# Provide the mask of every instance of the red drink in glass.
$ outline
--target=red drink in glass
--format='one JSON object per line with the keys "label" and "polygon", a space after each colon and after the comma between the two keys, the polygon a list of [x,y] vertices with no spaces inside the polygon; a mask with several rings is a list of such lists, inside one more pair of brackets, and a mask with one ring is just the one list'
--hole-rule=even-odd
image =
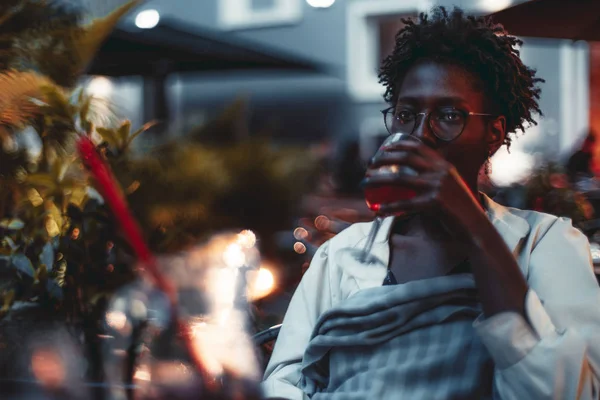
{"label": "red drink in glass", "polygon": [[395,186],[374,186],[372,187],[366,187],[364,192],[367,205],[372,211],[377,212],[380,210],[382,204],[390,204],[399,201],[411,199],[416,196],[416,192],[412,189]]}
{"label": "red drink in glass", "polygon": [[[375,184],[364,188],[365,199],[368,207],[377,214],[380,210],[382,205],[410,199],[414,198],[417,194],[414,189],[400,186]],[[366,177],[392,175],[399,173],[416,176],[417,172],[410,167],[398,165],[385,165],[375,169],[368,169]],[[385,148],[403,140],[419,140],[408,134],[397,133],[388,137],[377,152],[383,152]]]}

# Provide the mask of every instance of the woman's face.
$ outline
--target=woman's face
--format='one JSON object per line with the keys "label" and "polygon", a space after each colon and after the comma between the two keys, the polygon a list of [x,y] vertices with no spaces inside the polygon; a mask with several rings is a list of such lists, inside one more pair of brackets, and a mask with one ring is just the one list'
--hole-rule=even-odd
{"label": "woman's face", "polygon": [[[399,90],[398,100],[396,106],[396,115],[403,110],[407,110],[417,113],[428,113],[435,110],[453,108],[466,113],[472,112],[479,113],[492,113],[485,106],[485,94],[477,77],[459,66],[426,61],[414,65],[405,76]],[[467,182],[476,181],[480,168],[486,160],[491,151],[495,152],[504,140],[504,131],[505,121],[503,117],[476,116],[468,115],[461,135],[449,142],[440,140],[433,133],[423,117],[419,117],[413,133],[427,145],[435,149],[443,155],[446,160],[452,163]]]}

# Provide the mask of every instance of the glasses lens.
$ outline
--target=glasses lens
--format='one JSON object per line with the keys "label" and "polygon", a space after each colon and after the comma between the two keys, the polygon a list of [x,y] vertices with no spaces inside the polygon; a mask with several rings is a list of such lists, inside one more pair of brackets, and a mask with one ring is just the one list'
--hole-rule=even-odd
{"label": "glasses lens", "polygon": [[416,116],[414,113],[406,111],[400,111],[396,116],[394,113],[394,109],[389,109],[385,114],[385,125],[387,130],[389,134],[394,134],[398,133],[407,134],[411,134],[414,129],[416,121]]}
{"label": "glasses lens", "polygon": [[466,114],[460,110],[452,109],[439,109],[432,113],[430,119],[430,124],[433,132],[440,140],[449,141],[456,139],[463,131],[466,121]]}

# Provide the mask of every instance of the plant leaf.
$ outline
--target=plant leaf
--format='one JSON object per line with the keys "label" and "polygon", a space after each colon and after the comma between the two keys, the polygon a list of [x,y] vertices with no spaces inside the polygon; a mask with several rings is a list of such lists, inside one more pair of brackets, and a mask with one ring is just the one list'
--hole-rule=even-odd
{"label": "plant leaf", "polygon": [[130,134],[131,128],[131,121],[129,120],[125,120],[118,129],[117,132],[119,140],[119,144],[118,148],[122,150],[127,142],[128,139]]}
{"label": "plant leaf", "polygon": [[92,96],[86,96],[84,95],[84,91],[85,90],[81,89],[81,94],[78,99],[78,105],[80,109],[79,112],[79,117],[82,123],[87,122],[88,120],[88,114],[90,110],[92,101]]}
{"label": "plant leaf", "polygon": [[158,124],[158,121],[150,121],[137,130],[129,136],[126,143],[126,147],[130,146],[137,136],[153,127],[154,126]]}
{"label": "plant leaf", "polygon": [[114,29],[121,18],[134,8],[141,4],[142,0],[134,0],[126,3],[109,14],[105,17],[94,20],[91,24],[84,28],[84,33],[75,38],[76,47],[78,54],[79,61],[82,73],[94,57],[102,44]]}
{"label": "plant leaf", "polygon": [[48,189],[53,190],[57,189],[57,183],[53,176],[47,173],[38,173],[36,174],[31,174],[27,176],[26,181],[31,185]]}
{"label": "plant leaf", "polygon": [[118,135],[116,131],[112,129],[98,127],[97,126],[96,131],[108,145],[114,148],[119,148],[119,140]]}
{"label": "plant leaf", "polygon": [[55,86],[48,78],[31,71],[20,71],[10,70],[0,74],[0,86],[2,89],[0,92],[0,124],[20,128],[24,126],[35,117],[42,114],[43,108],[39,102],[44,102],[46,93],[43,88]]}
{"label": "plant leaf", "polygon": [[51,172],[51,174],[53,178],[56,183],[60,183],[62,181],[70,163],[69,161],[63,158],[57,158],[52,165]]}
{"label": "plant leaf", "polygon": [[67,91],[55,85],[44,85],[41,89],[46,100],[46,109],[44,110],[45,114],[52,116],[54,119],[58,118],[64,122],[72,122],[74,111],[74,107],[71,102]]}

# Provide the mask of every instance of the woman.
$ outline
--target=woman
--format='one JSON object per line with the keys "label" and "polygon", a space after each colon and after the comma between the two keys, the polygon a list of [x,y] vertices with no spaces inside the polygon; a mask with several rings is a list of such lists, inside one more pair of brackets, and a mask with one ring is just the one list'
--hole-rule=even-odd
{"label": "woman", "polygon": [[415,189],[417,197],[385,206],[384,213],[405,216],[385,218],[371,253],[383,261],[382,265],[339,264],[337,255],[347,247],[363,247],[371,224],[355,224],[320,247],[291,302],[265,376],[266,397],[292,399],[550,399],[597,399],[600,365],[600,291],[593,275],[587,239],[565,219],[535,212],[504,208],[477,192],[478,172],[502,145],[509,145],[513,134],[540,113],[537,100],[540,92],[535,72],[522,64],[517,50],[518,40],[483,18],[466,17],[462,11],[436,8],[431,15],[421,15],[417,24],[409,22],[398,34],[394,51],[383,63],[379,78],[386,87],[385,99],[393,106],[386,114],[387,130],[411,134],[419,140],[402,142],[375,156],[370,166],[405,165],[418,172],[415,177],[400,173],[384,178],[370,177],[366,185],[391,184]]}

